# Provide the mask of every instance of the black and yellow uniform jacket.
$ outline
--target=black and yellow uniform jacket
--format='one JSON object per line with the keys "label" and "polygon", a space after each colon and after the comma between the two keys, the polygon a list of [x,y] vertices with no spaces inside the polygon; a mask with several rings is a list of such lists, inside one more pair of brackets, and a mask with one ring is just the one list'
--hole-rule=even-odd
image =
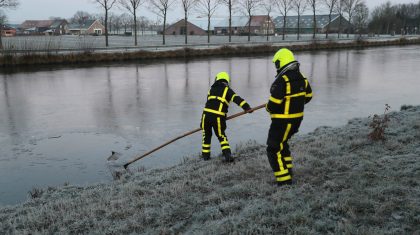
{"label": "black and yellow uniform jacket", "polygon": [[207,97],[207,101],[204,108],[203,113],[209,113],[224,117],[225,117],[228,111],[228,107],[230,102],[234,102],[235,103],[245,110],[250,109],[250,105],[242,98],[235,93],[228,85],[224,80],[217,80],[211,87],[208,93]]}
{"label": "black and yellow uniform jacket", "polygon": [[299,69],[299,63],[295,61],[283,67],[278,73],[275,80],[272,85],[270,91],[271,95],[265,109],[269,112],[272,119],[276,119],[299,118],[303,117],[304,111],[304,105],[312,99],[312,90],[308,81],[301,73]]}

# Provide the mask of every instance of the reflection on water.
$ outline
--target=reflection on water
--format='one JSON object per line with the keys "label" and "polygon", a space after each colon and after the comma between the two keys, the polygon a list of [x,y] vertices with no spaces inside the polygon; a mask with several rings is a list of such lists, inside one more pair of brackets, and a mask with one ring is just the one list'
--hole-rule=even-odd
{"label": "reflection on water", "polygon": [[[256,106],[266,102],[275,71],[270,56],[246,58],[242,57],[188,61],[165,62],[157,64],[117,64],[100,67],[34,71],[0,75],[0,147],[0,204],[11,204],[22,200],[33,186],[59,185],[65,182],[80,184],[110,180],[110,175],[106,172],[105,161],[112,151],[121,152],[125,161],[187,131],[197,128],[208,89],[213,82],[215,74],[221,71],[230,72],[232,79],[232,88],[252,105]],[[386,102],[396,110],[403,104],[418,104],[417,90],[420,86],[420,80],[415,76],[419,73],[420,51],[418,46],[356,50],[297,53],[303,73],[309,78],[314,91],[314,99],[307,107],[300,133],[306,133],[321,125],[344,125],[351,117],[366,117],[374,113],[382,113]],[[134,164],[133,167],[145,166],[149,168],[170,166],[179,163],[183,156],[196,156],[201,150],[201,134],[194,134],[175,143]],[[264,144],[270,120],[264,110],[229,121],[227,132],[232,146],[251,139]],[[217,140],[213,139],[213,154],[220,152]],[[231,104],[230,115],[242,110]]]}

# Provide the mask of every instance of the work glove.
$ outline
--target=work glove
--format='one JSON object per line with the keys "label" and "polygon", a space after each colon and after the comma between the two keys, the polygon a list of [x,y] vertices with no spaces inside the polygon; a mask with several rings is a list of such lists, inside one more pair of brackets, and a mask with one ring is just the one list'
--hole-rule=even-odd
{"label": "work glove", "polygon": [[246,103],[243,107],[244,110],[249,113],[252,113],[253,111],[248,103]]}

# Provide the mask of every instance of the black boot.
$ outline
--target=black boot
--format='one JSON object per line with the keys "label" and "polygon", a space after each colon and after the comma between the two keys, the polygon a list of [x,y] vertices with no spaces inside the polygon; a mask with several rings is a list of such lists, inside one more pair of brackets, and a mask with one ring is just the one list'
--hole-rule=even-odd
{"label": "black boot", "polygon": [[[274,172],[279,171],[279,167],[277,158],[277,154],[276,152],[268,151],[267,149],[267,155],[269,163],[273,171]],[[292,184],[292,180],[290,179],[291,180],[281,181],[282,182],[277,181],[277,185],[280,186],[286,185],[290,185]],[[291,169],[287,169],[289,170],[289,174],[291,175],[292,173]]]}
{"label": "black boot", "polygon": [[293,168],[289,168],[288,170],[291,177],[293,178]]}
{"label": "black boot", "polygon": [[211,159],[210,154],[211,153],[202,153],[202,156],[203,160],[207,161]]}
{"label": "black boot", "polygon": [[286,180],[288,181],[277,182],[278,187],[279,186],[288,185],[292,185],[292,180]]}
{"label": "black boot", "polygon": [[234,160],[234,158],[232,157],[230,149],[227,149],[223,151],[224,159],[225,157],[224,161],[227,162],[233,162]]}

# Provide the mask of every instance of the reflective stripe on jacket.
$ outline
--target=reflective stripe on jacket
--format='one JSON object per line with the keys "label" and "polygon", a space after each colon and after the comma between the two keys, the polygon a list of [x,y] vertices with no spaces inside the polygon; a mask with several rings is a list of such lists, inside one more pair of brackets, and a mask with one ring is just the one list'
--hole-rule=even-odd
{"label": "reflective stripe on jacket", "polygon": [[304,105],[309,102],[312,98],[312,90],[310,85],[307,79],[302,75],[298,69],[285,71],[283,75],[277,77],[271,87],[270,91],[271,95],[268,102],[266,106],[266,110],[270,113],[271,118],[299,118],[303,117],[304,113]]}
{"label": "reflective stripe on jacket", "polygon": [[226,82],[218,80],[214,83],[208,93],[207,100],[205,105],[204,112],[218,115],[222,116],[226,116],[228,110],[229,102],[233,102],[240,106],[240,107],[245,108],[245,106],[249,106],[246,101],[239,96],[228,86]]}

